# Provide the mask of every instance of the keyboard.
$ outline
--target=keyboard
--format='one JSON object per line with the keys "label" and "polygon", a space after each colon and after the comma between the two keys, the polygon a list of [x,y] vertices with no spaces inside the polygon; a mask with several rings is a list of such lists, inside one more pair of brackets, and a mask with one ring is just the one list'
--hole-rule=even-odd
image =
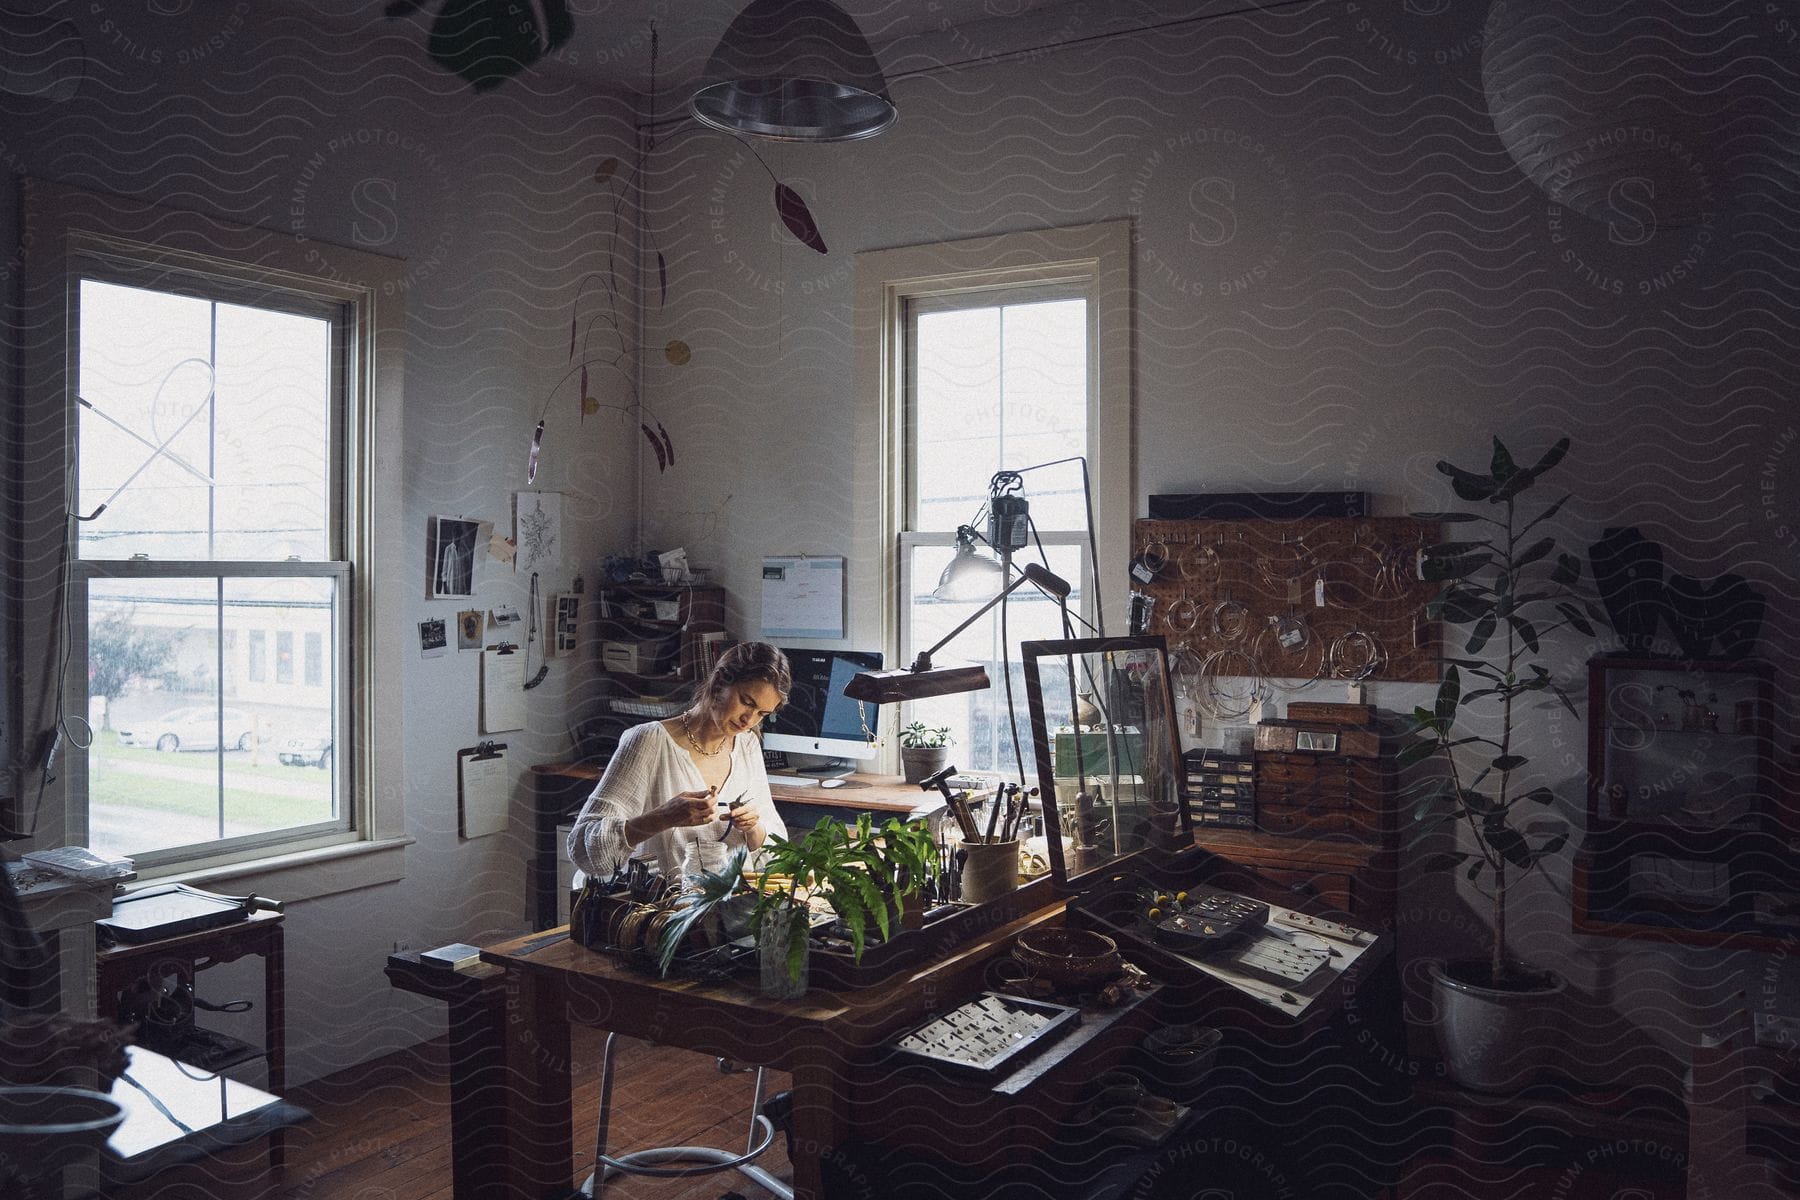
{"label": "keyboard", "polygon": [[662,700],[646,698],[617,698],[609,701],[609,710],[617,714],[656,719],[665,719],[673,717],[682,712],[686,706],[683,702],[675,700]]}

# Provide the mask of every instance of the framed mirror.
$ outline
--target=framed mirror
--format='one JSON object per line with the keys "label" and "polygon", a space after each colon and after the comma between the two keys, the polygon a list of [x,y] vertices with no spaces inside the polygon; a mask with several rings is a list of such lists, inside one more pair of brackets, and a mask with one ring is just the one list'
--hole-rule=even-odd
{"label": "framed mirror", "polygon": [[1024,642],[1021,647],[1049,861],[1058,887],[1074,886],[1142,851],[1180,851],[1192,845],[1192,821],[1184,791],[1177,716],[1168,655],[1162,637],[1125,637]]}

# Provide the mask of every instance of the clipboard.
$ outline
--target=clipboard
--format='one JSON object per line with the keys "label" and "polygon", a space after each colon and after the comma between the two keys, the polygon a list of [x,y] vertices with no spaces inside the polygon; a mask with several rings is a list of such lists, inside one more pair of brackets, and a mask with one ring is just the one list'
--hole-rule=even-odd
{"label": "clipboard", "polygon": [[483,650],[481,657],[481,711],[480,732],[486,734],[523,729],[526,722],[526,708],[524,692],[524,657],[513,645],[503,642],[495,649]]}
{"label": "clipboard", "polygon": [[484,740],[478,746],[457,750],[459,821],[459,836],[465,840],[503,832],[507,827],[512,778],[506,759],[507,744]]}

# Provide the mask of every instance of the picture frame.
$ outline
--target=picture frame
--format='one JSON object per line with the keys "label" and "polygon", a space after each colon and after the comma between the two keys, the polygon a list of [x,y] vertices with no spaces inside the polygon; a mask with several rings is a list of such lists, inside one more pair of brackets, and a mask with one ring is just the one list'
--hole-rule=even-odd
{"label": "picture frame", "polygon": [[480,521],[458,517],[433,516],[429,522],[427,544],[427,599],[473,598],[481,525]]}
{"label": "picture frame", "polygon": [[546,658],[566,657],[577,652],[580,644],[580,629],[583,597],[581,593],[565,592],[554,594],[550,599],[550,610],[548,618],[549,635],[545,643]]}

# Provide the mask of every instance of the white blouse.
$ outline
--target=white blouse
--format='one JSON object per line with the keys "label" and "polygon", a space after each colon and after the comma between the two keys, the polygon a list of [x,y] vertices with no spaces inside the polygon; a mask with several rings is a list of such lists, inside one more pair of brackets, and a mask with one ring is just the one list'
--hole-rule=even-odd
{"label": "white blouse", "polygon": [[[691,756],[680,747],[658,720],[628,728],[573,827],[567,841],[567,855],[586,875],[607,878],[631,857],[647,858],[666,875],[692,874],[721,868],[733,850],[745,844],[743,833],[721,820],[654,833],[636,848],[625,842],[625,822],[660,806],[682,792],[704,790],[707,786]],[[773,804],[758,737],[745,731],[734,738],[729,772],[717,796],[726,803],[739,799],[756,807],[765,836],[786,836],[786,828]]]}

